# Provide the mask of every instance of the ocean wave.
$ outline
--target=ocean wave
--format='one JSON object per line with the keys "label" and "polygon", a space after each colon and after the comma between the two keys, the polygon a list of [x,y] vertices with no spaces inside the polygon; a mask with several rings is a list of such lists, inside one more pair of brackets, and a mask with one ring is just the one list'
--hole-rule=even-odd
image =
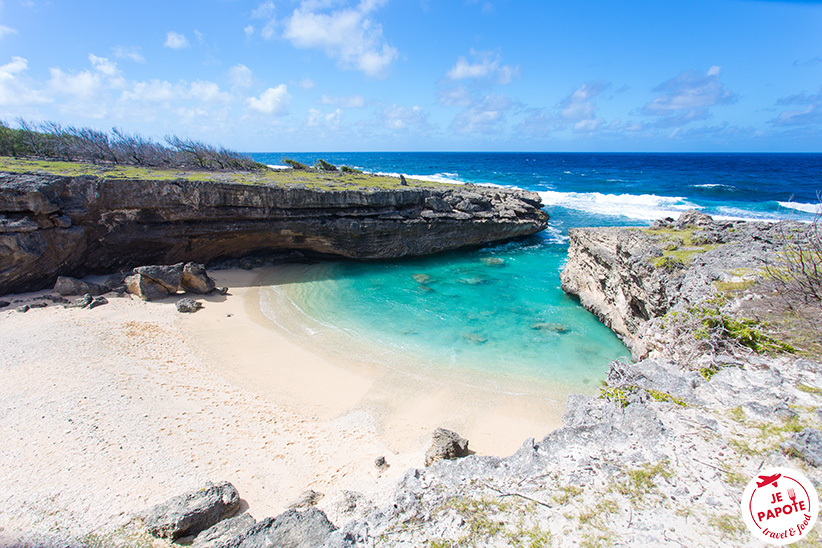
{"label": "ocean wave", "polygon": [[366,172],[367,173],[371,173],[375,175],[398,178],[402,175],[409,179],[419,180],[419,181],[440,183],[457,184],[465,184],[465,182],[457,179],[458,175],[457,173],[449,173],[447,172],[430,175],[403,174],[395,172]]}
{"label": "ocean wave", "polygon": [[693,188],[715,189],[733,191],[737,191],[738,189],[732,185],[723,184],[719,183],[707,183],[703,184],[690,185]]}
{"label": "ocean wave", "polygon": [[668,197],[649,194],[634,195],[630,194],[605,194],[596,192],[586,193],[547,191],[538,192],[545,206],[556,206],[603,215],[620,216],[649,221],[665,217],[678,217],[683,211],[700,207],[681,197]]}
{"label": "ocean wave", "polygon": [[814,204],[791,202],[777,202],[783,208],[796,210],[812,214],[818,214],[822,213],[822,204],[818,203]]}

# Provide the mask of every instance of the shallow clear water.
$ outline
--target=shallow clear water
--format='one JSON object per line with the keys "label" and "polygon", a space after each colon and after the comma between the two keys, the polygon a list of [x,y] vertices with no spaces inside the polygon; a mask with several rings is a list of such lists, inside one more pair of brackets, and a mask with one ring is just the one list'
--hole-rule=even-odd
{"label": "shallow clear water", "polygon": [[[398,173],[430,180],[467,182],[515,186],[539,192],[552,218],[547,231],[526,239],[485,248],[388,262],[336,262],[300,268],[298,279],[272,279],[273,290],[300,312],[303,334],[314,338],[330,333],[334,344],[345,346],[347,340],[361,343],[358,352],[371,353],[370,359],[401,367],[412,366],[494,383],[493,379],[513,378],[554,382],[572,391],[593,391],[605,374],[609,361],[631,355],[614,334],[559,288],[559,274],[567,254],[567,229],[576,226],[646,225],[655,219],[697,208],[718,217],[754,219],[812,219],[817,210],[822,183],[822,154],[631,154],[326,153],[286,155],[308,164],[320,157],[338,165],[345,164],[373,172]],[[256,160],[275,165],[286,154],[257,154]]]}
{"label": "shallow clear water", "polygon": [[480,249],[391,262],[335,262],[303,270],[301,283],[280,284],[279,290],[308,316],[378,347],[413,358],[416,365],[434,373],[438,370],[467,375],[478,373],[520,378],[531,377],[581,388],[588,384],[595,387],[611,361],[630,354],[619,339],[559,288],[559,274],[567,248],[544,237],[534,237],[526,240]]}

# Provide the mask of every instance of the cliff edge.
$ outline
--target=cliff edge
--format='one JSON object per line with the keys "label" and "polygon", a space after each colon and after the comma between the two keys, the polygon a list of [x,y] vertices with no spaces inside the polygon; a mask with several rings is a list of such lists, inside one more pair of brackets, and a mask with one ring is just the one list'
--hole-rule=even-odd
{"label": "cliff edge", "polygon": [[225,257],[239,257],[253,252],[294,250],[357,259],[385,259],[427,254],[534,234],[546,228],[548,218],[537,194],[512,189],[449,186],[340,190],[188,180],[111,179],[95,175],[71,176],[0,173],[0,294],[39,289],[54,283],[58,275],[79,277],[147,264],[169,264],[184,261],[206,262]]}

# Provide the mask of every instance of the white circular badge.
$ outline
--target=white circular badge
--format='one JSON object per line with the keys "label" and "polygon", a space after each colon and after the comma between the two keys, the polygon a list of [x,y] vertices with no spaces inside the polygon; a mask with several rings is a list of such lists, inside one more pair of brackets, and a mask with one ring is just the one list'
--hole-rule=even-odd
{"label": "white circular badge", "polygon": [[805,538],[814,525],[818,516],[820,505],[816,489],[804,474],[796,470],[778,467],[765,470],[757,474],[748,484],[743,494],[741,506],[744,521],[757,539],[772,545],[786,545]]}

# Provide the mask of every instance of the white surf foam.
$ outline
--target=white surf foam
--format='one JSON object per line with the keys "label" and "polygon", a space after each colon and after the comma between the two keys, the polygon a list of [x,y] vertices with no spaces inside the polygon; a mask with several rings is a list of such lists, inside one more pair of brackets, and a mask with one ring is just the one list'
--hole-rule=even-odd
{"label": "white surf foam", "polygon": [[620,216],[649,221],[665,217],[678,217],[683,211],[700,207],[681,197],[668,197],[649,194],[634,195],[630,194],[606,194],[594,192],[586,193],[547,191],[538,192],[546,206],[558,206],[603,215]]}
{"label": "white surf foam", "polygon": [[791,202],[778,202],[781,207],[788,209],[792,209],[812,214],[822,214],[822,204],[814,204]]}

